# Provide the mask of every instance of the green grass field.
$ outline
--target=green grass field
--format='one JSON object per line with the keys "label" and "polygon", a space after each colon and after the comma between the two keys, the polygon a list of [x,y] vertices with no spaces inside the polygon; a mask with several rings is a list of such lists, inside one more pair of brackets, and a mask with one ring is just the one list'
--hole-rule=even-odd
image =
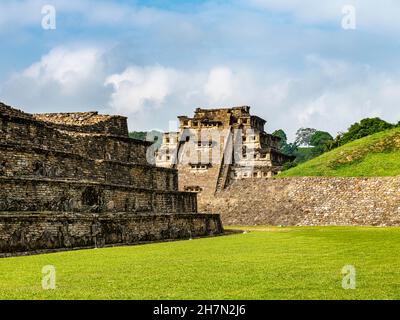
{"label": "green grass field", "polygon": [[[262,227],[254,228],[248,233],[220,237],[134,246],[64,252],[34,256],[0,259],[0,298],[5,299],[400,299],[400,228],[334,227]],[[42,268],[46,265],[54,265],[57,273],[57,288],[53,290],[41,290]],[[355,290],[344,290],[341,285],[343,276],[340,271],[344,265],[354,265],[357,272]]]}
{"label": "green grass field", "polygon": [[278,175],[278,177],[305,176],[335,176],[352,177],[363,176],[367,177],[376,176],[395,176],[400,175],[400,128],[395,128],[366,137],[347,144],[301,164]]}

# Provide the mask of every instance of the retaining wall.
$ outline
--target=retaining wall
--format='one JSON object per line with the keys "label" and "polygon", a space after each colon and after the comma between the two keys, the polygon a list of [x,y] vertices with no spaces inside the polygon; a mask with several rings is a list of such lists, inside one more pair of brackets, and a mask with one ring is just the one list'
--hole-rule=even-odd
{"label": "retaining wall", "polygon": [[299,177],[299,178],[257,179],[247,179],[235,181],[229,188],[204,202],[199,204],[200,210],[207,210],[207,212],[220,213],[224,224],[233,225],[362,225],[385,226],[400,226],[400,177],[358,178]]}

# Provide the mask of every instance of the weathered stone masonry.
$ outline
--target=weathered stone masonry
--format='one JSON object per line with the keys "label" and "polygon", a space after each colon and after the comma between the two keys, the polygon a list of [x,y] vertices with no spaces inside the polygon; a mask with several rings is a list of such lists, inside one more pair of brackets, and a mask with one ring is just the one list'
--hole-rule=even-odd
{"label": "weathered stone masonry", "polygon": [[224,191],[209,199],[200,209],[220,213],[224,224],[233,225],[352,225],[387,226],[400,226],[400,177],[354,178],[302,177],[295,178],[259,179],[242,180],[234,183]]}
{"label": "weathered stone masonry", "polygon": [[146,186],[151,189],[165,190],[174,191],[178,190],[178,179],[175,171],[162,168],[150,167],[146,165],[108,160],[98,160],[88,159],[72,153],[48,150],[41,148],[34,147],[30,148],[23,146],[12,144],[0,144],[0,176],[7,177],[41,177],[63,179],[71,179],[130,185],[135,185]]}
{"label": "weathered stone masonry", "polygon": [[222,233],[222,226],[218,215],[197,214],[197,201],[195,193],[178,191],[178,181],[177,170],[149,166],[145,156],[150,143],[128,138],[127,122],[125,117],[100,115],[96,112],[57,114],[30,115],[0,103],[0,253],[11,253],[19,251],[64,248],[120,243],[133,243],[139,241],[170,239]]}
{"label": "weathered stone masonry", "polygon": [[161,167],[174,168],[179,169],[179,185],[182,191],[198,191],[200,204],[214,196],[215,192],[222,190],[236,180],[257,178],[261,179],[272,176],[280,172],[283,164],[294,159],[280,152],[279,148],[280,138],[265,132],[264,128],[266,121],[259,117],[250,114],[250,106],[238,106],[240,107],[209,109],[197,108],[193,117],[179,116],[179,132],[164,133],[162,144],[156,153],[156,164]]}
{"label": "weathered stone masonry", "polygon": [[161,241],[167,239],[187,239],[194,237],[216,234],[218,230],[223,229],[218,215],[196,214],[161,215],[141,215],[135,216],[111,214],[97,215],[77,215],[54,213],[27,213],[16,215],[2,214],[0,218],[0,255],[6,255],[11,253],[33,251],[40,249],[54,250],[62,248],[101,247],[106,245],[127,244],[149,241]]}
{"label": "weathered stone masonry", "polygon": [[115,212],[140,213],[156,214],[165,213],[197,213],[196,195],[189,193],[184,194],[174,191],[168,191],[143,189],[127,185],[118,185],[48,179],[14,178],[8,178],[0,177],[0,183],[2,187],[0,190],[0,211],[50,211],[73,212],[94,212],[98,213]]}

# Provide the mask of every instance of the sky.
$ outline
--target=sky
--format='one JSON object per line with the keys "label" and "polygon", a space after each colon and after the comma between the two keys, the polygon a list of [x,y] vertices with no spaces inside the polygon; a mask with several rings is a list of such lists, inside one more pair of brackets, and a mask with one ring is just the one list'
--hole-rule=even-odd
{"label": "sky", "polygon": [[[267,120],[266,132],[283,128],[291,140],[299,127],[310,127],[336,134],[344,131],[353,123],[365,117],[380,117],[391,122],[400,121],[400,0],[332,0],[328,1],[302,0],[163,1],[91,0],[1,0],[0,5],[0,101],[28,112],[64,112],[97,110],[107,114],[119,114],[127,116],[130,130],[170,130],[170,122],[180,115],[191,116],[196,107],[224,107],[250,105],[252,113]],[[43,22],[49,22],[49,11],[42,11],[47,4],[55,9],[55,29],[43,28]]]}

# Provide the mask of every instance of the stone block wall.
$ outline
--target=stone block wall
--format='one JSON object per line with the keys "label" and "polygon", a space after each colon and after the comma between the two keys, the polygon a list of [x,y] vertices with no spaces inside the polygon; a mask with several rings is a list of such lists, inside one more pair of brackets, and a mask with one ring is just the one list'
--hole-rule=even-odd
{"label": "stone block wall", "polygon": [[6,144],[51,150],[77,154],[90,159],[109,160],[142,164],[148,164],[146,157],[146,152],[150,142],[136,140],[124,137],[100,134],[68,133],[59,130],[47,123],[29,118],[15,117],[0,113],[0,140],[2,144]]}
{"label": "stone block wall", "polygon": [[0,103],[0,256],[15,254],[19,252],[42,250],[51,250],[110,245],[185,238],[223,233],[219,215],[198,215],[196,193],[178,191],[178,170],[154,167],[147,162],[146,153],[151,143],[128,138],[127,122],[125,117],[101,115],[95,112],[35,115],[28,114]]}
{"label": "stone block wall", "polygon": [[0,214],[0,256],[38,250],[56,250],[61,248],[94,247],[101,247],[109,245],[130,244],[146,241],[159,241],[171,239],[186,239],[197,237],[221,234],[223,229],[218,215],[177,215],[143,216],[115,215],[72,215],[50,214],[37,215],[31,214],[12,215]]}
{"label": "stone block wall", "polygon": [[225,191],[219,193],[205,202],[200,204],[200,209],[209,212],[220,213],[224,224],[231,225],[345,225],[400,226],[400,177],[358,178],[299,177],[299,178],[257,179],[237,180]]}
{"label": "stone block wall", "polygon": [[16,109],[4,104],[5,103],[0,102],[0,114],[9,117],[16,117],[20,118],[31,119],[33,118],[31,114],[26,113],[20,110]]}
{"label": "stone block wall", "polygon": [[181,190],[184,190],[185,187],[199,187],[200,191],[198,194],[198,200],[199,204],[204,202],[208,199],[213,198],[217,182],[217,180],[220,168],[220,165],[214,164],[206,170],[193,170],[190,166],[186,165],[178,165],[179,179],[179,185]]}
{"label": "stone block wall", "polygon": [[156,190],[152,190],[130,186],[97,183],[91,182],[79,182],[66,180],[27,178],[18,178],[0,177],[0,211],[45,211],[102,213],[109,212],[119,212],[155,214],[184,213],[197,213],[197,202],[195,193]]}
{"label": "stone block wall", "polygon": [[92,112],[60,113],[34,114],[33,118],[41,121],[51,123],[53,127],[61,130],[96,134],[105,134],[125,137],[129,135],[128,131],[127,118],[122,116],[99,115],[97,111]]}
{"label": "stone block wall", "polygon": [[174,191],[178,191],[178,175],[176,170],[145,165],[107,160],[93,160],[71,153],[56,151],[52,151],[41,148],[31,148],[23,146],[18,146],[0,143],[0,176],[10,177],[45,178],[65,179],[91,181],[105,183],[138,186],[143,188],[161,190]]}

